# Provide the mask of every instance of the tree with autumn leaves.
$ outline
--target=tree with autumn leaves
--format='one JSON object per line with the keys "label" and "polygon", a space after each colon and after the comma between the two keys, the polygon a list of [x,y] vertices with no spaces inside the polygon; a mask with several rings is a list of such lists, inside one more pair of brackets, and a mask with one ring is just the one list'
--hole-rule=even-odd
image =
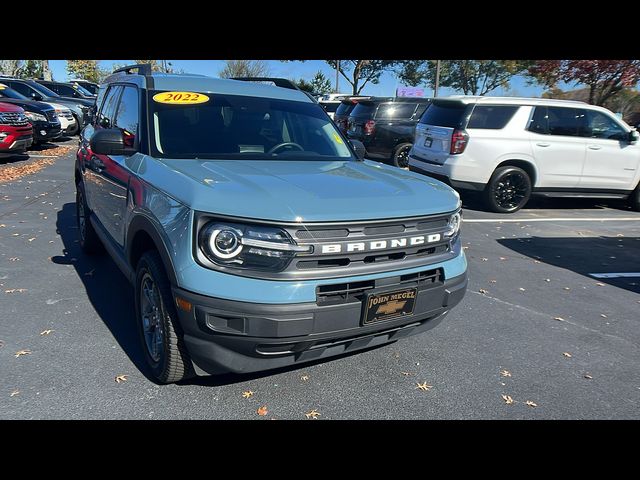
{"label": "tree with autumn leaves", "polygon": [[640,60],[538,60],[529,69],[529,74],[539,83],[550,89],[555,88],[560,81],[570,84],[581,84],[587,86],[589,90],[588,103],[598,105],[603,105],[626,87],[636,87],[640,79]]}

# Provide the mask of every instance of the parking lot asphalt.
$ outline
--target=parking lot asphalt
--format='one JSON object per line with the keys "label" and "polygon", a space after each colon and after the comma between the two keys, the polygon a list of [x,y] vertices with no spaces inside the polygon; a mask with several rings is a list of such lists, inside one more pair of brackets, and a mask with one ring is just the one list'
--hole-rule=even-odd
{"label": "parking lot asphalt", "polygon": [[[159,386],[148,379],[135,329],[132,290],[109,256],[87,257],[78,248],[74,205],[73,150],[39,172],[0,186],[0,419],[307,419],[306,414],[315,409],[321,419],[640,419],[640,215],[621,204],[592,201],[542,200],[511,216],[484,212],[474,199],[465,200],[465,219],[462,236],[469,262],[470,285],[464,301],[436,329],[389,345],[319,363],[258,374],[202,377],[176,385]],[[595,278],[591,274],[636,272],[637,277]],[[266,406],[266,415],[257,415],[258,408]]]}

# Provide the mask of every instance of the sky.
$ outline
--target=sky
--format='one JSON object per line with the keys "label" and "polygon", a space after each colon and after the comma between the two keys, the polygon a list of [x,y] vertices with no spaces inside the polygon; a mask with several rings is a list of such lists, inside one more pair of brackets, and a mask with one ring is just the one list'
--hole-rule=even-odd
{"label": "sky", "polygon": [[[319,69],[331,80],[333,86],[335,83],[335,71],[322,60],[310,60],[303,62],[295,61],[283,62],[269,59],[268,63],[272,76],[289,78],[310,80]],[[215,77],[224,66],[224,60],[169,60],[174,69],[181,69],[188,73],[204,74]],[[499,88],[488,94],[492,96],[501,95],[532,97],[539,97],[544,90],[539,86],[530,86],[525,78],[517,76],[511,79],[511,86],[509,90]],[[376,96],[394,96],[397,87],[402,86],[392,73],[384,73],[377,85],[369,83],[363,89],[362,94]],[[63,81],[67,79],[66,60],[49,60],[54,80]],[[110,68],[115,63],[122,65],[133,64],[134,60],[101,60],[99,65],[103,68]],[[350,85],[344,78],[340,76],[339,85],[340,93],[351,93]],[[439,90],[439,95],[443,96],[462,93],[446,88]],[[425,88],[425,96],[433,96],[433,91],[429,88]]]}

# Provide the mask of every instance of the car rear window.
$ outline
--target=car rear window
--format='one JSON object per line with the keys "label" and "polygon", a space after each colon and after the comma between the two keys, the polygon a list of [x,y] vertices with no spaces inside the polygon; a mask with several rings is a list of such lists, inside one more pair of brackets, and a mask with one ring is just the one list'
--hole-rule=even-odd
{"label": "car rear window", "polygon": [[467,126],[467,128],[478,129],[503,129],[511,119],[519,107],[515,106],[476,105],[473,111]]}
{"label": "car rear window", "polygon": [[335,113],[337,109],[340,104],[338,103],[321,103],[321,106],[324,108],[326,112],[331,113]]}
{"label": "car rear window", "polygon": [[460,102],[454,102],[449,101],[445,102],[434,102],[425,112],[420,121],[421,124],[426,124],[438,126],[454,128],[459,126],[462,120],[467,107],[466,105]]}
{"label": "car rear window", "polygon": [[413,114],[416,108],[417,103],[403,103],[396,102],[392,103],[385,103],[380,105],[375,116],[379,119],[409,119]]}
{"label": "car rear window", "polygon": [[357,104],[358,103],[348,102],[343,102],[341,103],[340,103],[335,113],[337,115],[348,115],[354,108]]}
{"label": "car rear window", "polygon": [[372,117],[377,107],[377,103],[363,102],[359,102],[351,112],[351,116],[368,117]]}

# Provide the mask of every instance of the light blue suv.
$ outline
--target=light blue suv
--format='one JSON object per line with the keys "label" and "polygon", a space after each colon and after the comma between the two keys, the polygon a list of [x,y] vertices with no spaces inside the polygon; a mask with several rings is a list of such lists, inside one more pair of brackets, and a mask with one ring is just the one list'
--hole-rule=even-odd
{"label": "light blue suv", "polygon": [[257,371],[302,363],[382,344],[433,328],[464,297],[467,265],[459,237],[461,219],[459,194],[436,180],[362,158],[362,144],[348,142],[314,99],[284,79],[222,80],[204,76],[153,74],[145,65],[135,65],[118,70],[99,87],[94,122],[83,130],[75,168],[80,245],[89,254],[105,248],[135,288],[136,316],[145,356],[158,382],[174,382],[195,374]]}

